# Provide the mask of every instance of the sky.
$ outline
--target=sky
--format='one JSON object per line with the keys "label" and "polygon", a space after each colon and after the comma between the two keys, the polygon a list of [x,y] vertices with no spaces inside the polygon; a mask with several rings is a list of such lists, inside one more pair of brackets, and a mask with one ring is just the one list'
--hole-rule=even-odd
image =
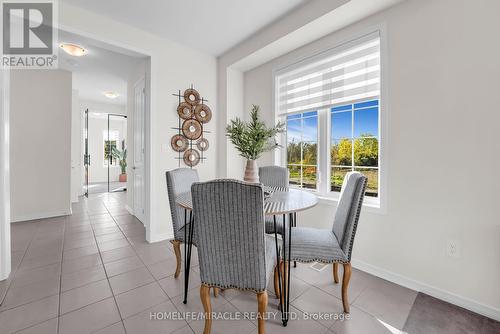
{"label": "sky", "polygon": [[[312,142],[317,142],[318,125],[317,112],[307,112],[307,113],[288,116],[287,123],[287,136],[289,142],[293,141],[298,142],[302,140]],[[378,131],[378,101],[373,101],[356,104],[355,107],[365,107],[364,109],[354,110],[354,138],[358,137],[362,134],[371,134],[377,137]],[[330,110],[331,122],[331,137],[332,141],[344,138],[352,138],[353,133],[352,124],[352,113],[350,105],[333,108]]]}

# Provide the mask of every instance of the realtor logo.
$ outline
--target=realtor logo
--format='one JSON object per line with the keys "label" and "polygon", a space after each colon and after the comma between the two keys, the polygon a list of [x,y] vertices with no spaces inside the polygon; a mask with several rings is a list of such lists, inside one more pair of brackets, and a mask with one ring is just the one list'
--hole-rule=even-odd
{"label": "realtor logo", "polygon": [[2,1],[2,21],[3,37],[2,44],[3,48],[2,57],[2,67],[17,68],[57,68],[57,48],[54,48],[57,35],[57,29],[54,23],[56,17],[55,12],[56,2],[51,0],[37,1],[32,2],[12,1]]}

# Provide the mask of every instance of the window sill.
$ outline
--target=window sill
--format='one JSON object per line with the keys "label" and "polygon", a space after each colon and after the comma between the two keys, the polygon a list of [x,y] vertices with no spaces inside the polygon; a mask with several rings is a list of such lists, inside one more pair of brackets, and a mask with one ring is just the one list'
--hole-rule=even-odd
{"label": "window sill", "polygon": [[[366,197],[365,195],[365,200],[363,203],[363,207],[361,208],[367,212],[380,214],[384,214],[386,213],[385,209],[381,206],[379,201],[369,198],[368,202]],[[338,202],[338,197],[332,197],[321,195],[318,194],[319,202],[321,204],[331,206],[337,206]]]}

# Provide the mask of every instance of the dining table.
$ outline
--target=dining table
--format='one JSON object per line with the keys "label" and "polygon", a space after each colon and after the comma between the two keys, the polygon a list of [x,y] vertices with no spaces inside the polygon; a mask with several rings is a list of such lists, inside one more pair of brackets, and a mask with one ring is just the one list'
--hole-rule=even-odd
{"label": "dining table", "polygon": [[[274,228],[274,233],[278,263],[280,258],[286,263],[285,268],[286,273],[282,273],[288,278],[286,279],[281,278],[281,270],[278,270],[279,287],[280,299],[280,308],[283,326],[287,326],[289,318],[290,306],[290,259],[292,239],[291,229],[296,226],[297,220],[297,213],[312,208],[318,204],[318,198],[312,191],[290,187],[275,187],[263,186],[264,198],[264,213],[266,217],[272,217]],[[193,216],[191,192],[187,192],[177,195],[176,204],[184,209],[184,222],[185,226],[184,231],[185,234],[184,253],[185,258],[184,263],[184,304],[187,303],[192,244],[194,231],[196,227],[196,217]],[[283,226],[282,234],[277,234],[277,217],[282,216]],[[281,248],[279,246],[279,241],[283,242]]]}

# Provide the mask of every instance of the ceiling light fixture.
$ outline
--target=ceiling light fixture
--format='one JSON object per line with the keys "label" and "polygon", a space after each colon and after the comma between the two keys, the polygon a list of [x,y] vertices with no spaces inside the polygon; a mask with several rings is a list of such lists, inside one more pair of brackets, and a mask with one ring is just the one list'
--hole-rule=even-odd
{"label": "ceiling light fixture", "polygon": [[87,54],[87,50],[85,49],[81,46],[76,44],[68,43],[63,43],[59,46],[68,54],[74,56],[79,57],[83,56]]}
{"label": "ceiling light fixture", "polygon": [[110,91],[102,93],[108,98],[113,99],[117,98],[119,95],[120,94],[113,92]]}

